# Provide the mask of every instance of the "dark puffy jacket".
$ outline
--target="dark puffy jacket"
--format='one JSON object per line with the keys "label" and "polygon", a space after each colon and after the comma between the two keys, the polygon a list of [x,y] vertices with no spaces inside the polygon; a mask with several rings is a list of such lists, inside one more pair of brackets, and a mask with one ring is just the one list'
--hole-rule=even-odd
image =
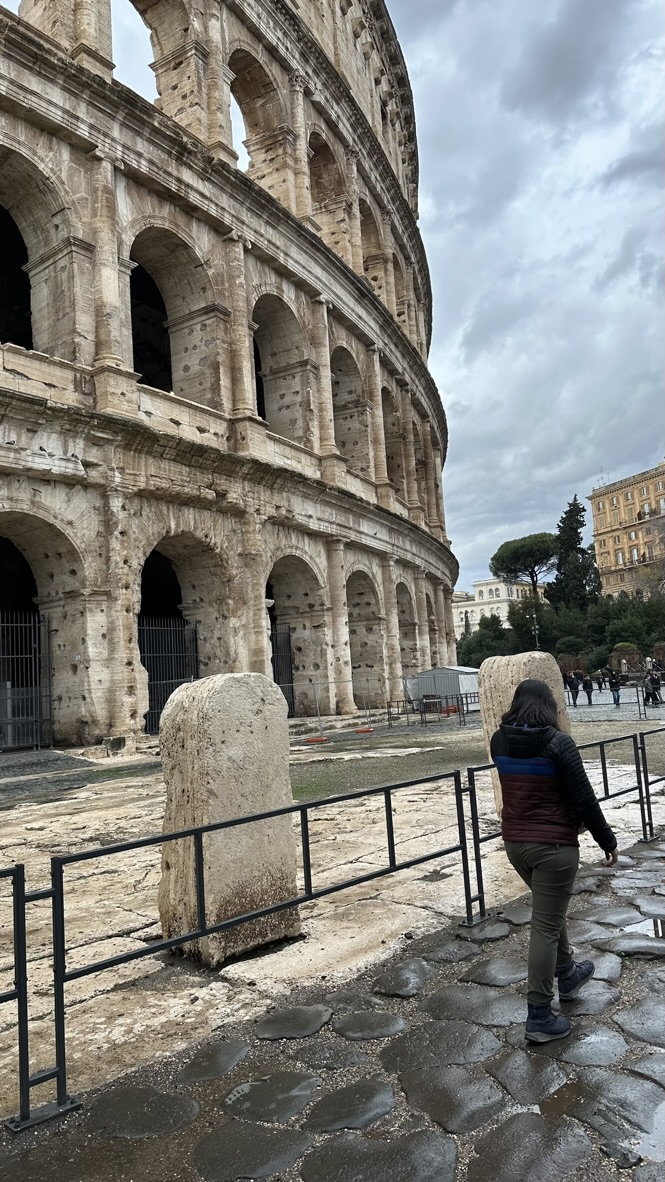
{"label": "dark puffy jacket", "polygon": [[600,847],[607,853],[618,845],[613,832],[607,823],[587,777],[581,757],[572,738],[553,727],[523,728],[502,724],[491,739],[491,754],[498,771],[503,797],[502,820],[502,835],[505,841],[532,842],[578,846],[578,833],[580,826],[586,827]]}

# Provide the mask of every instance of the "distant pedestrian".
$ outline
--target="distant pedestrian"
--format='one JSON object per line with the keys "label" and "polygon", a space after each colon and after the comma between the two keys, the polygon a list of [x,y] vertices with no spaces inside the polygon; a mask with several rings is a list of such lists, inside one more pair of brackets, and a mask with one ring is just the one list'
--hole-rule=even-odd
{"label": "distant pedestrian", "polygon": [[651,678],[648,673],[643,679],[642,684],[643,698],[645,707],[650,704],[652,704],[652,689]]}
{"label": "distant pedestrian", "polygon": [[653,670],[650,675],[650,680],[652,695],[652,702],[654,706],[662,704],[661,687],[661,681],[659,673]]}
{"label": "distant pedestrian", "polygon": [[589,675],[587,673],[583,678],[582,684],[582,688],[586,694],[588,701],[588,703],[591,707],[592,703],[593,683]]}
{"label": "distant pedestrian", "polygon": [[566,927],[566,914],[579,862],[579,826],[586,827],[605,854],[605,864],[610,867],[618,861],[616,837],[604,818],[573,739],[558,729],[556,701],[549,687],[540,680],[530,679],[518,684],[511,706],[491,740],[491,756],[498,771],[503,797],[501,828],[508,860],[532,892],[532,915],[528,965],[528,1012],[525,1035],[528,1042],[542,1043],[567,1036],[571,1030],[568,1018],[551,1010],[556,977],[560,1003],[575,998],[594,973],[593,961],[575,962]]}
{"label": "distant pedestrian", "polygon": [[614,705],[618,707],[620,706],[620,699],[621,683],[618,674],[612,669],[609,674],[608,682],[610,690],[612,694]]}
{"label": "distant pedestrian", "polygon": [[573,672],[568,679],[568,687],[571,697],[573,706],[577,708],[577,700],[579,692],[579,685],[575,674]]}
{"label": "distant pedestrian", "polygon": [[599,693],[601,693],[604,686],[604,677],[602,671],[598,670],[595,676],[596,684],[597,684]]}

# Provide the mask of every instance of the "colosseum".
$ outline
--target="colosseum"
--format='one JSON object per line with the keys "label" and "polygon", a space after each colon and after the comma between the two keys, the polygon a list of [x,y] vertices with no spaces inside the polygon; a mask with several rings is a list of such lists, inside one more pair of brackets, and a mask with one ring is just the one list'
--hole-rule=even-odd
{"label": "colosseum", "polygon": [[[452,594],[458,568],[446,535],[441,485],[448,437],[444,409],[426,365],[431,332],[431,287],[417,220],[418,162],[412,97],[404,61],[384,0],[133,0],[150,34],[158,98],[153,105],[114,79],[110,0],[21,0],[18,17],[0,6],[0,400],[0,747],[55,742],[59,744],[132,743],[143,731],[155,732],[167,694],[184,680],[222,672],[261,671],[281,684],[292,716],[345,714],[403,696],[402,677],[455,659]],[[232,103],[243,114],[245,169],[233,144]]]}

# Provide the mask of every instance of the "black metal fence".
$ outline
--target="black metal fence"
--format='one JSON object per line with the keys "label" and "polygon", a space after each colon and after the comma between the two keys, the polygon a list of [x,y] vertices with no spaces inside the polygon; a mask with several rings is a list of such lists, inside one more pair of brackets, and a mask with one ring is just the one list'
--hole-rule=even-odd
{"label": "black metal fence", "polygon": [[1,610],[0,615],[0,750],[49,746],[52,740],[51,713],[51,665],[50,632],[47,620],[36,612]]}
{"label": "black metal fence", "polygon": [[459,727],[466,726],[468,715],[475,714],[479,716],[479,696],[478,691],[447,696],[433,695],[425,695],[415,702],[409,699],[392,700],[386,703],[388,725],[390,729],[401,722],[405,722],[407,726],[419,720],[420,725],[440,724],[452,717],[457,720]]}
{"label": "black metal fence", "polygon": [[[67,1092],[66,1031],[66,985],[78,979],[183,945],[287,909],[328,896],[431,861],[447,858],[458,858],[463,882],[466,926],[483,921],[488,916],[482,864],[483,846],[501,837],[498,828],[487,834],[480,833],[477,776],[491,770],[492,764],[467,768],[465,780],[460,770],[391,784],[174,832],[51,858],[51,888],[26,893],[23,865],[0,871],[0,879],[12,879],[13,892],[14,988],[0,995],[0,1003],[18,1003],[19,1114],[5,1123],[15,1132],[75,1108],[79,1102]],[[196,928],[184,934],[156,941],[144,947],[72,968],[67,967],[67,937],[65,919],[65,868],[79,863],[105,860],[121,854],[184,840],[192,842],[196,896]],[[292,898],[216,923],[208,923],[206,912],[204,841],[206,835],[288,816],[298,819],[302,858],[303,890]],[[328,885],[315,884],[310,851],[310,816],[323,808],[370,798],[382,798],[386,862],[381,868]],[[51,899],[53,935],[55,1066],[30,1075],[27,990],[26,907],[33,901]],[[398,859],[393,818],[393,799],[403,789],[448,782],[453,784],[457,841],[407,859]],[[652,735],[665,732],[661,730],[586,744],[579,749],[583,752],[598,748],[604,801],[637,793],[641,813],[642,841],[654,839],[651,788],[665,781],[665,775],[650,777],[648,743]],[[628,743],[635,770],[635,782],[612,792],[606,749]],[[31,1111],[30,1090],[50,1080],[56,1081],[57,1097],[54,1102]]]}
{"label": "black metal fence", "polygon": [[181,685],[198,679],[199,671],[197,627],[181,617],[167,618],[141,616],[138,619],[138,638],[141,661],[148,673],[148,693],[149,707],[147,712],[145,729],[147,734],[157,734],[162,711],[170,695]]}

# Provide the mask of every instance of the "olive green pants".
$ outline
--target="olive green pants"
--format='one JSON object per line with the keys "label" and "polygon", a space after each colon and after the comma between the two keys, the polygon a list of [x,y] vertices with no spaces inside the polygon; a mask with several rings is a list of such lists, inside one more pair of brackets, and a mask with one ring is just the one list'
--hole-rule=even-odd
{"label": "olive green pants", "polygon": [[573,846],[532,843],[505,842],[506,853],[511,864],[532,891],[532,915],[528,964],[528,1001],[539,1004],[550,1003],[553,997],[555,972],[568,966],[572,960],[572,950],[569,943],[566,925],[566,915],[579,863],[579,849]]}

